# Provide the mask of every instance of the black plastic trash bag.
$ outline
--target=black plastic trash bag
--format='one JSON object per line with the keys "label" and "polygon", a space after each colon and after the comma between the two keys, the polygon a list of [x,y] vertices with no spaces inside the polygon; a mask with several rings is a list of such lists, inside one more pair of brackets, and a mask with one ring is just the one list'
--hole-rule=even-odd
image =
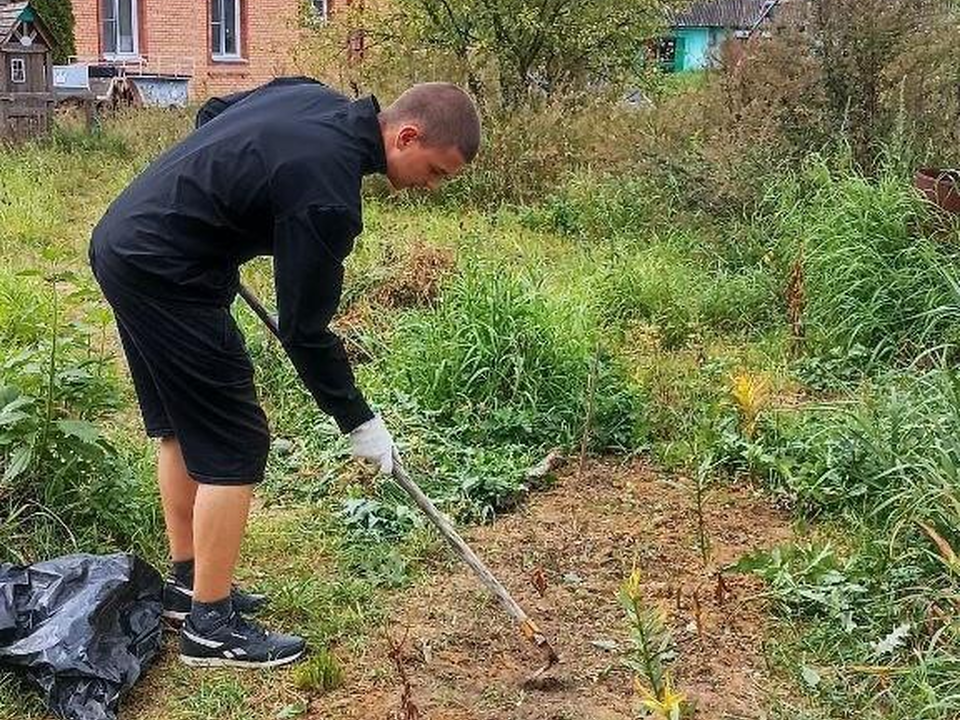
{"label": "black plastic trash bag", "polygon": [[27,680],[40,691],[49,710],[69,720],[115,720],[120,694],[131,687],[159,650],[161,638],[161,576],[151,566],[129,554],[100,556],[77,554],[27,566],[0,565],[0,665],[24,671]]}

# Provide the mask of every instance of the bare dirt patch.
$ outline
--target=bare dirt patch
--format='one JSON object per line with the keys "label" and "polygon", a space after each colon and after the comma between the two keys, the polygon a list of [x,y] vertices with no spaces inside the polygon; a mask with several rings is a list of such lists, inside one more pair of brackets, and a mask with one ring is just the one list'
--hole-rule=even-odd
{"label": "bare dirt patch", "polygon": [[402,683],[390,654],[391,643],[406,637],[402,660],[421,719],[466,720],[617,720],[634,717],[638,699],[632,695],[632,678],[620,661],[627,644],[627,625],[615,593],[634,566],[642,571],[645,598],[661,607],[677,642],[678,657],[672,668],[675,685],[697,703],[698,719],[760,718],[766,678],[760,650],[765,617],[756,581],[727,574],[720,589],[716,570],[750,551],[782,543],[792,536],[788,521],[749,487],[726,487],[716,491],[709,501],[706,518],[712,545],[712,562],[704,568],[696,544],[696,523],[691,494],[638,461],[624,466],[606,462],[590,464],[579,481],[573,469],[563,472],[555,488],[536,495],[526,507],[492,525],[471,531],[468,539],[525,608],[535,616],[562,656],[562,665],[534,683],[527,680],[541,660],[465,568],[437,571],[397,598],[386,636],[369,643],[361,655],[342,658],[348,674],[343,688],[311,702],[310,718],[405,718],[400,712]]}

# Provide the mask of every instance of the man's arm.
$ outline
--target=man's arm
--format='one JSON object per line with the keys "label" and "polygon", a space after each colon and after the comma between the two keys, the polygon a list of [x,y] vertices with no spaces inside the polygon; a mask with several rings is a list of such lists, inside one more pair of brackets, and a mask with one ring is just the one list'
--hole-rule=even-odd
{"label": "man's arm", "polygon": [[343,208],[308,205],[279,219],[275,223],[274,266],[281,341],[304,383],[322,410],[334,417],[342,432],[350,432],[374,416],[358,389],[342,342],[328,327],[339,304],[344,272],[342,262],[352,248],[353,240],[360,230],[360,222]]}

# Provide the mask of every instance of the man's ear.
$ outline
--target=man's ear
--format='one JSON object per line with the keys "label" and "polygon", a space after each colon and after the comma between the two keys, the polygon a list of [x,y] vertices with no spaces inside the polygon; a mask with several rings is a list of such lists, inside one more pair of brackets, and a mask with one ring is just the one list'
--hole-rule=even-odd
{"label": "man's ear", "polygon": [[396,144],[399,149],[403,149],[415,142],[419,141],[421,135],[418,127],[414,125],[404,125],[398,130],[396,138]]}

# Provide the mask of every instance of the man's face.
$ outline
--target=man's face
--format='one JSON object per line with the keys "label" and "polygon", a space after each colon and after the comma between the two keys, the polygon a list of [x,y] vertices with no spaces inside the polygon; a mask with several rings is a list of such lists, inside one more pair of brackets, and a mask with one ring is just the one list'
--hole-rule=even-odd
{"label": "man's face", "polygon": [[388,178],[394,189],[413,188],[424,188],[433,190],[445,179],[455,176],[463,167],[465,163],[460,151],[454,147],[434,146],[426,144],[422,141],[419,129],[413,125],[406,125],[396,130],[388,129],[384,134]]}

